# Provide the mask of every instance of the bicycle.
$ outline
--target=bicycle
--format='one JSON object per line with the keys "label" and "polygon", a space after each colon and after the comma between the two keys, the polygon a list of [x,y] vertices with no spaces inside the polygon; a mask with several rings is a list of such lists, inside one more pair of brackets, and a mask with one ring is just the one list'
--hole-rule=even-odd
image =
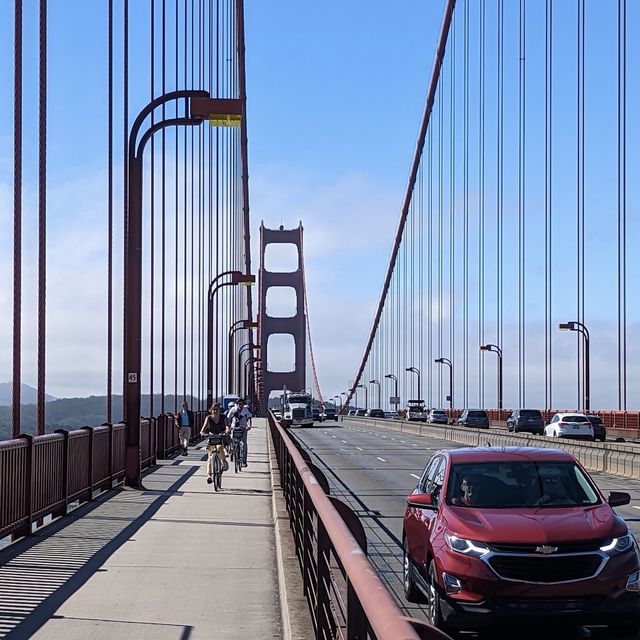
{"label": "bicycle", "polygon": [[[213,458],[211,462],[212,472],[212,478],[215,492],[218,492],[221,488],[221,481],[223,469],[223,463],[216,449],[215,451],[210,451],[209,454]],[[220,435],[209,435],[208,440],[208,446],[211,447],[222,445],[224,437],[221,433]]]}
{"label": "bicycle", "polygon": [[232,459],[235,464],[235,473],[238,473],[242,469],[244,457],[244,443],[243,438],[245,431],[244,429],[234,429],[232,433]]}

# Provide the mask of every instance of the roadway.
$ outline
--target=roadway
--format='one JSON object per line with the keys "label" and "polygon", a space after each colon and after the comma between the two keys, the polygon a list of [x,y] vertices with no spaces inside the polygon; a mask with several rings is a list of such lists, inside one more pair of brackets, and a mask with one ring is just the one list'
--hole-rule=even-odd
{"label": "roadway", "polygon": [[[311,455],[311,459],[324,472],[331,487],[331,493],[351,506],[360,518],[367,534],[369,557],[394,596],[400,607],[410,615],[420,618],[424,617],[423,607],[405,602],[402,587],[402,518],[406,507],[405,498],[413,489],[427,461],[434,451],[462,446],[451,442],[430,437],[398,432],[363,424],[354,420],[319,423],[313,428],[298,428],[290,430],[304,445]],[[636,537],[640,537],[640,481],[604,474],[590,473],[604,494],[611,490],[628,491],[632,497],[631,504],[616,510],[627,522]],[[608,638],[605,629],[580,630],[578,637]],[[567,638],[566,632],[557,638]]]}

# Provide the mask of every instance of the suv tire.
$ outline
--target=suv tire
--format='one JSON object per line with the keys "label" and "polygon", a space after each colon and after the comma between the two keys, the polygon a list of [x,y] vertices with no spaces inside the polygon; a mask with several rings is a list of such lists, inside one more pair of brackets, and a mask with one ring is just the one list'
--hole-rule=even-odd
{"label": "suv tire", "polygon": [[427,579],[427,583],[429,590],[429,596],[427,600],[426,614],[429,623],[433,626],[445,632],[450,633],[448,627],[442,617],[440,601],[439,587],[437,581],[435,564],[432,560],[429,565]]}
{"label": "suv tire", "polygon": [[414,568],[410,557],[407,540],[405,538],[403,546],[403,586],[405,599],[409,602],[423,604],[427,601],[421,591],[416,587],[414,576]]}

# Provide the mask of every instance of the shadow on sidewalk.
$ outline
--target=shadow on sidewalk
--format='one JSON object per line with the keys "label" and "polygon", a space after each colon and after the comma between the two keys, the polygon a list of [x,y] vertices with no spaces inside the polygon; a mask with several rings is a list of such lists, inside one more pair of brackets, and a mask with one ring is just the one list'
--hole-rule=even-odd
{"label": "shadow on sidewalk", "polygon": [[[134,491],[122,490],[108,493],[89,504],[80,507],[69,516],[52,524],[33,536],[18,542],[0,554],[0,638],[13,639],[30,638],[52,617],[62,604],[99,571],[108,558],[133,536],[161,507],[198,470],[198,466],[174,466],[167,462],[147,472],[144,477],[153,481],[154,470],[171,468],[175,481],[163,490]],[[188,638],[191,630],[184,628],[181,638]]]}

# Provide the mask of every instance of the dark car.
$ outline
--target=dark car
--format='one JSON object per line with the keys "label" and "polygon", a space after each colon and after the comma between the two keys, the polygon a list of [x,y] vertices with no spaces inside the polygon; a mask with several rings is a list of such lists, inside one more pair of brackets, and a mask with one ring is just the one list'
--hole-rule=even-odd
{"label": "dark car", "polygon": [[465,409],[458,420],[458,425],[460,426],[476,428],[489,428],[489,420],[485,410]]}
{"label": "dark car", "polygon": [[357,410],[355,409],[351,409],[348,411],[348,415],[351,416],[355,416],[357,412]]}
{"label": "dark car", "polygon": [[606,437],[606,429],[602,420],[600,416],[594,415],[586,415],[587,418],[593,427],[594,435],[594,440],[599,440],[605,443]]}
{"label": "dark car", "polygon": [[380,409],[370,409],[367,413],[367,417],[374,418],[380,418],[384,419],[385,418],[385,414],[384,410]]}
{"label": "dark car", "polygon": [[313,408],[312,411],[312,417],[314,421],[321,421],[320,410],[317,408]]}
{"label": "dark car", "polygon": [[[325,415],[325,420],[332,420],[337,421],[338,419],[337,412],[335,408],[331,407],[325,407],[324,413]],[[351,415],[351,412],[348,413]]]}
{"label": "dark car", "polygon": [[365,409],[357,409],[355,415],[358,417],[365,417],[367,412],[366,411]]}
{"label": "dark car", "polygon": [[611,635],[636,635],[640,621],[640,561],[635,541],[624,520],[611,509],[629,503],[630,495],[612,491],[606,500],[579,462],[566,451],[520,447],[483,447],[439,451],[429,460],[413,493],[408,496],[403,526],[404,592],[410,602],[428,602],[425,609],[432,624],[448,631],[492,629],[499,625],[519,626],[536,624],[564,626],[607,625]]}
{"label": "dark car", "polygon": [[540,410],[534,409],[515,409],[507,421],[507,427],[510,432],[528,432],[533,434],[544,435],[544,422]]}

